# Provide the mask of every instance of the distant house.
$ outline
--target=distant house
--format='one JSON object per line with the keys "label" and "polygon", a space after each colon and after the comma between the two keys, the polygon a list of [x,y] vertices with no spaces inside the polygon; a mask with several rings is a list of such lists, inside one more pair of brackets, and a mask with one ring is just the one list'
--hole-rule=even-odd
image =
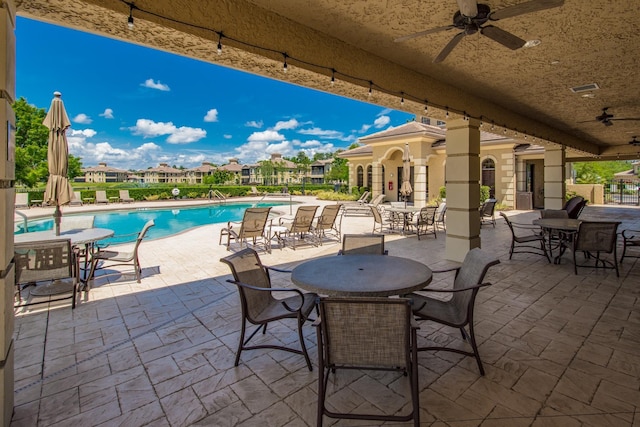
{"label": "distant house", "polygon": [[632,162],[632,169],[614,174],[614,180],[640,181],[640,161]]}
{"label": "distant house", "polygon": [[242,181],[242,174],[243,166],[239,164],[237,158],[230,158],[228,164],[219,167],[218,169],[220,170],[229,172],[233,174],[233,179],[228,182],[230,184],[240,184]]}
{"label": "distant house", "polygon": [[127,181],[129,173],[128,171],[110,167],[104,162],[100,162],[98,166],[85,168],[83,171],[85,175],[85,182],[90,183],[104,183],[123,182]]}
{"label": "distant house", "polygon": [[326,174],[330,171],[333,163],[333,159],[327,159],[325,160],[318,160],[312,163],[310,173],[310,182],[313,184],[321,184],[325,183],[325,178]]}
{"label": "distant house", "polygon": [[158,167],[148,169],[141,172],[143,176],[144,183],[181,183],[185,181],[184,171],[176,168],[171,167],[166,163],[160,163]]}
{"label": "distant house", "polygon": [[184,175],[187,183],[192,184],[200,184],[204,183],[204,179],[209,176],[212,176],[217,168],[216,166],[209,162],[202,162],[201,166],[185,170]]}

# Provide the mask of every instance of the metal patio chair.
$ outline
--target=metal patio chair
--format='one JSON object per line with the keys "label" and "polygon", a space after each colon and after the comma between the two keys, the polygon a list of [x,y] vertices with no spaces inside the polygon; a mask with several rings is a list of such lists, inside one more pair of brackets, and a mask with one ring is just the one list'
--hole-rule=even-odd
{"label": "metal patio chair", "polygon": [[485,223],[491,223],[494,228],[496,224],[495,217],[495,207],[498,200],[491,198],[487,200],[481,205],[479,209],[481,225]]}
{"label": "metal patio chair", "polygon": [[525,224],[512,222],[504,212],[500,212],[511,232],[512,237],[509,254],[509,259],[511,260],[514,253],[528,253],[545,256],[550,263],[551,261],[548,251],[547,252],[546,239],[544,233],[540,226],[529,224]]}
{"label": "metal patio chair", "polygon": [[238,242],[241,249],[243,244],[248,246],[250,241],[255,247],[258,243],[262,243],[267,252],[271,252],[270,241],[270,232],[265,229],[272,224],[269,218],[271,207],[263,208],[247,208],[244,213],[242,222],[232,221],[227,222],[227,226],[220,231],[219,244],[222,244],[223,237],[226,236],[226,247],[229,251],[232,240]]}
{"label": "metal patio chair", "polygon": [[[239,291],[242,315],[241,331],[234,366],[238,366],[242,351],[260,349],[277,349],[303,355],[310,372],[312,367],[305,343],[302,328],[314,308],[317,294],[313,293],[305,293],[293,288],[272,288],[269,270],[283,272],[288,271],[266,266],[262,264],[256,251],[249,247],[219,260],[230,267],[234,280],[226,280],[236,285]],[[248,342],[261,330],[265,335],[268,323],[285,319],[296,319],[300,349],[288,347],[277,344],[264,344],[248,346]],[[247,322],[257,326],[256,330],[245,340]],[[274,298],[274,294],[284,295],[282,299]]]}
{"label": "metal patio chair", "polygon": [[[484,375],[484,370],[477,347],[474,330],[474,307],[477,294],[480,288],[491,285],[483,282],[488,269],[500,262],[494,255],[479,248],[475,248],[467,253],[463,262],[459,267],[445,270],[433,271],[434,274],[455,271],[454,286],[450,289],[423,288],[423,292],[452,293],[451,299],[447,300],[436,299],[419,293],[413,293],[405,296],[413,300],[413,312],[417,320],[427,320],[453,327],[459,328],[463,339],[470,344],[472,351],[467,351],[452,347],[434,346],[419,347],[417,351],[448,351],[469,356],[475,357],[481,375]],[[468,327],[468,332],[464,327]]]}
{"label": "metal patio chair", "polygon": [[[297,210],[293,218],[280,218],[279,225],[288,228],[284,235],[285,241],[291,242],[291,247],[295,250],[298,244],[302,242],[307,241],[315,246],[317,246],[312,227],[313,227],[313,223],[318,206],[300,206]],[[310,242],[307,238],[311,238]]]}
{"label": "metal patio chair", "polygon": [[623,249],[622,254],[620,259],[620,263],[622,263],[625,257],[640,258],[640,253],[634,252],[627,254],[627,250],[630,248],[635,248],[640,247],[640,230],[624,229],[621,234],[623,241]]}
{"label": "metal patio chair", "polygon": [[415,225],[416,227],[416,231],[419,241],[421,235],[427,235],[432,234],[437,240],[437,234],[435,222],[436,218],[437,207],[433,206],[425,206],[427,207],[422,207],[417,216]]}
{"label": "metal patio chair", "polygon": [[445,202],[441,202],[437,208],[435,222],[436,229],[440,229],[441,226],[443,231],[446,231],[446,222],[445,224],[447,206]]}
{"label": "metal patio chair", "polygon": [[385,235],[357,234],[344,234],[342,242],[342,248],[338,254],[341,255],[387,255],[388,253],[384,246]]}
{"label": "metal patio chair", "polygon": [[[314,323],[317,331],[319,368],[318,387],[317,426],[322,426],[324,415],[333,418],[372,420],[395,422],[412,420],[415,427],[420,425],[416,326],[413,322],[410,301],[403,298],[334,298],[319,298],[320,319]],[[393,415],[381,413],[339,412],[329,409],[325,403],[327,392],[334,389],[328,387],[330,374],[337,376],[339,370],[365,370],[401,371],[409,381],[412,410],[404,415]]]}
{"label": "metal patio chair", "polygon": [[[561,242],[563,246],[571,250],[573,254],[574,272],[577,276],[578,267],[603,268],[615,269],[617,278],[619,274],[617,255],[617,229],[621,222],[587,221],[582,221],[579,225],[577,231],[569,234],[573,234],[572,238],[566,241]],[[583,252],[586,259],[595,259],[594,264],[577,264],[576,252]],[[603,254],[608,254],[612,255],[610,259],[602,258]]]}
{"label": "metal patio chair", "polygon": [[[317,217],[312,225],[312,230],[315,234],[319,244],[322,245],[323,239],[332,237],[335,237],[338,242],[341,242],[341,218],[340,214],[342,211],[342,204],[336,203],[338,204],[325,205],[322,210],[319,216]],[[338,218],[340,215],[340,221]]]}

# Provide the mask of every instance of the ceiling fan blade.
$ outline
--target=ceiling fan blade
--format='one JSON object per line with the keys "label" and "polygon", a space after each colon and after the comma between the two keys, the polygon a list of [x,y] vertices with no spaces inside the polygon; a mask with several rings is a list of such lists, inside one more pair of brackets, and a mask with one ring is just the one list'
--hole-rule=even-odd
{"label": "ceiling fan blade", "polygon": [[457,0],[460,12],[463,16],[470,17],[475,17],[478,15],[477,0]]}
{"label": "ceiling fan blade", "polygon": [[441,62],[446,58],[462,39],[465,35],[464,31],[455,35],[451,40],[438,55],[433,61],[433,63],[437,63]]}
{"label": "ceiling fan blade", "polygon": [[514,50],[521,48],[526,42],[526,41],[512,34],[497,27],[493,26],[486,26],[481,29],[481,34],[486,36],[508,48]]}
{"label": "ceiling fan blade", "polygon": [[564,4],[564,0],[530,0],[530,1],[507,7],[491,13],[489,17],[490,20],[498,20],[508,18],[515,16],[538,11],[561,6]]}
{"label": "ceiling fan blade", "polygon": [[441,27],[440,27],[427,30],[415,33],[400,37],[395,39],[394,42],[401,42],[415,38],[438,32],[443,31],[449,30],[455,28],[453,25],[449,25]]}

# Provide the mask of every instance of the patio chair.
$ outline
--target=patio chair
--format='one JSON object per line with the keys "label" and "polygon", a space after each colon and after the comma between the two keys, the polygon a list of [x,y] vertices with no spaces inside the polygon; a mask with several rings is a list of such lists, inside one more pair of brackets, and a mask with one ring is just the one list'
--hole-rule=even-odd
{"label": "patio chair", "polygon": [[568,213],[566,210],[561,209],[555,210],[557,209],[545,209],[540,211],[541,218],[552,218],[567,219],[569,218]]}
{"label": "patio chair", "polygon": [[623,250],[622,255],[620,259],[620,263],[622,263],[625,257],[640,258],[640,253],[634,252],[630,254],[627,254],[627,248],[640,247],[640,230],[624,229],[621,234],[623,241]]}
{"label": "patio chair", "polygon": [[395,226],[395,222],[384,217],[382,215],[378,208],[374,206],[369,206],[371,212],[374,220],[372,234],[383,233],[385,228],[389,231],[393,231]]}
{"label": "patio chair", "polygon": [[73,193],[73,197],[69,203],[70,206],[82,206],[83,204],[83,202],[81,196],[81,192],[79,191],[74,191]]}
{"label": "patio chair", "polygon": [[436,229],[440,229],[441,226],[443,231],[446,231],[446,222],[445,224],[447,206],[445,202],[441,202],[443,203],[440,203],[437,209],[435,219],[435,223]]}
{"label": "patio chair", "polygon": [[[286,271],[263,265],[256,251],[249,247],[219,260],[229,266],[234,279],[227,281],[236,285],[240,296],[241,314],[242,319],[240,336],[234,366],[238,366],[242,351],[260,349],[276,349],[302,355],[304,356],[308,369],[313,370],[306,348],[302,328],[315,306],[317,294],[313,293],[305,293],[293,288],[272,288],[269,270],[282,272]],[[251,346],[246,345],[261,330],[265,335],[268,323],[285,319],[296,319],[298,336],[300,343],[300,349],[265,343]],[[249,337],[245,339],[247,322],[257,326],[255,330]],[[282,299],[274,298],[274,294],[284,295]]]}
{"label": "patio chair", "polygon": [[29,208],[29,193],[15,193],[15,208]]}
{"label": "patio chair", "polygon": [[295,250],[298,244],[307,240],[308,237],[312,237],[310,243],[317,247],[312,228],[314,219],[318,206],[300,206],[297,210],[295,216],[292,218],[283,217],[279,219],[279,225],[288,228],[284,235],[285,241],[291,242],[291,247]]}
{"label": "patio chair", "polygon": [[96,190],[95,204],[102,204],[100,203],[108,204],[109,202],[109,200],[106,195],[106,191],[102,190]]}
{"label": "patio chair", "polygon": [[481,205],[479,209],[481,225],[485,223],[491,223],[494,228],[496,224],[495,217],[495,206],[498,200],[491,198],[487,200]]}
{"label": "patio chair", "polygon": [[234,240],[239,243],[241,249],[243,244],[248,246],[250,240],[255,247],[261,241],[268,253],[271,250],[269,240],[270,233],[265,230],[268,224],[271,224],[269,217],[271,206],[264,208],[248,208],[245,210],[242,222],[232,221],[227,222],[227,226],[221,230],[219,241],[219,245],[222,244],[223,236],[226,236],[226,249],[230,250],[231,241]]}
{"label": "patio chair", "polygon": [[567,213],[569,218],[573,219],[577,219],[581,213],[585,206],[587,202],[583,197],[579,196],[574,196],[567,201],[563,207],[563,208]]}
{"label": "patio chair", "polygon": [[369,198],[370,194],[371,195],[370,191],[364,191],[361,195],[356,202],[357,203],[363,204],[368,202]]}
{"label": "patio chair", "polygon": [[[599,221],[595,222],[587,221],[582,221],[579,225],[577,231],[572,233],[566,233],[573,238],[561,242],[562,246],[570,249],[573,254],[574,272],[577,276],[578,267],[603,268],[615,269],[617,278],[619,274],[617,255],[617,228],[621,222],[609,222]],[[595,259],[595,264],[578,264],[576,258],[576,252],[583,252],[586,259]],[[608,260],[600,257],[604,254],[610,254],[613,256]]]}
{"label": "patio chair", "polygon": [[527,253],[545,256],[549,262],[551,262],[549,254],[547,251],[546,239],[540,226],[529,224],[525,224],[512,222],[504,212],[499,213],[503,217],[511,232],[512,237],[511,242],[509,259],[511,260],[514,253]]}
{"label": "patio chair", "polygon": [[384,200],[386,196],[384,194],[380,194],[375,197],[374,197],[370,203],[366,203],[364,204],[370,206],[374,207],[378,207]]}
{"label": "patio chair", "polygon": [[[96,251],[92,254],[91,269],[87,278],[87,285],[84,289],[88,292],[90,288],[89,285],[90,280],[94,278],[95,271],[121,265],[133,265],[135,271],[135,275],[137,283],[141,283],[141,270],[138,253],[140,245],[147,234],[149,229],[155,225],[154,220],[150,220],[145,223],[142,229],[138,234],[132,251],[128,251],[108,250],[108,248],[102,248]],[[106,276],[112,274],[122,274],[118,272],[106,274],[101,276]]]}
{"label": "patio chair", "polygon": [[[317,426],[322,426],[324,415],[334,418],[372,420],[397,422],[413,420],[413,426],[420,426],[420,414],[416,326],[413,324],[410,301],[403,298],[341,298],[319,298],[320,319],[314,323],[317,332],[319,369],[318,386]],[[328,387],[330,374],[337,376],[337,370],[358,370],[393,371],[402,372],[409,382],[411,401],[411,411],[403,415],[392,415],[383,413],[339,412],[329,409],[325,403],[328,391],[340,390],[338,387]]]}
{"label": "patio chair", "polygon": [[120,202],[129,203],[131,203],[135,201],[129,194],[129,190],[119,190],[119,198]]}
{"label": "patio chair", "polygon": [[[491,285],[483,282],[488,269],[500,262],[492,253],[479,248],[475,248],[468,252],[461,266],[453,269],[434,271],[432,273],[442,273],[456,271],[452,289],[446,289],[424,288],[423,292],[452,293],[451,299],[445,300],[433,298],[422,294],[414,293],[407,296],[413,300],[413,312],[417,320],[426,320],[431,321],[460,329],[463,339],[470,344],[472,351],[468,351],[452,347],[433,346],[419,347],[417,351],[448,351],[469,356],[475,357],[481,375],[484,375],[484,370],[478,350],[474,330],[474,307],[477,294],[480,288]],[[468,326],[469,332],[464,328]]]}
{"label": "patio chair", "polygon": [[[22,307],[69,299],[72,299],[72,309],[75,308],[78,289],[78,271],[77,260],[72,249],[70,239],[61,240],[53,240],[14,244],[15,274],[15,280],[17,303],[14,307]],[[23,302],[21,294],[24,287],[32,285],[36,286],[29,291],[32,296],[56,296],[40,301]],[[71,296],[58,297],[57,295],[71,292]]]}
{"label": "patio chair", "polygon": [[341,211],[342,204],[336,203],[338,204],[325,205],[322,210],[319,216],[315,218],[315,222],[312,226],[312,230],[315,234],[319,244],[322,245],[324,239],[334,236],[339,243],[341,240],[341,215],[338,221],[338,217]]}
{"label": "patio chair", "polygon": [[421,209],[416,219],[416,231],[419,241],[421,235],[433,234],[437,240],[435,221],[437,207],[433,206],[426,206]]}
{"label": "patio chair", "polygon": [[386,255],[389,253],[385,248],[384,243],[385,235],[353,234],[344,234],[342,242],[342,248],[338,253],[338,255]]}

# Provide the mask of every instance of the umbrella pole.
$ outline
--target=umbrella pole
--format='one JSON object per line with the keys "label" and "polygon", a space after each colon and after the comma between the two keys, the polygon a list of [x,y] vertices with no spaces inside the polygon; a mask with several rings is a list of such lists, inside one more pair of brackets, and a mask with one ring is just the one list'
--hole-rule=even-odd
{"label": "umbrella pole", "polygon": [[56,237],[60,235],[60,231],[61,215],[60,205],[56,204],[56,208],[54,214],[55,233]]}

